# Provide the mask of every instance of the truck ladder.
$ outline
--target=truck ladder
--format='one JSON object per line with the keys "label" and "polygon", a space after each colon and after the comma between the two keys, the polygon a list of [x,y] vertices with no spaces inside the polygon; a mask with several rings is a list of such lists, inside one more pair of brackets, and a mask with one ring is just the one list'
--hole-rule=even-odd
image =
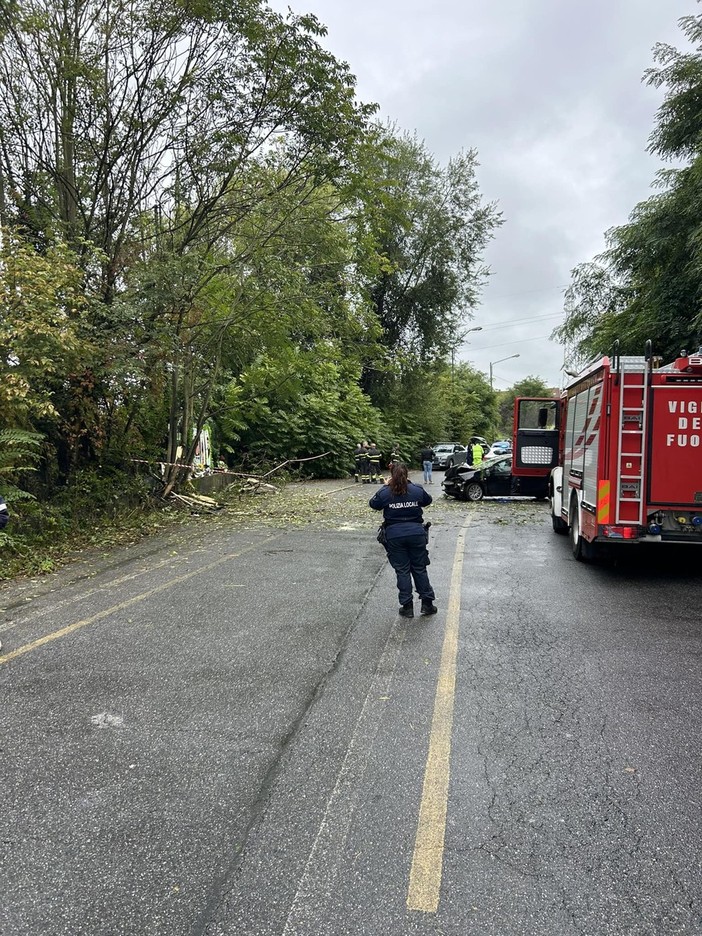
{"label": "truck ladder", "polygon": [[617,463],[618,474],[615,498],[615,523],[631,523],[644,524],[644,475],[649,383],[648,378],[648,361],[642,357],[620,357],[619,362],[619,411]]}

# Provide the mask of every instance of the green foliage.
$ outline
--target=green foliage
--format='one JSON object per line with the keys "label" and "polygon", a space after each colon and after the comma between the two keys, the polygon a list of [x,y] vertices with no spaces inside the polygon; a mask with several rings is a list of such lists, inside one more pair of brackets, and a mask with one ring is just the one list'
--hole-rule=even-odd
{"label": "green foliage", "polygon": [[538,397],[547,398],[560,395],[558,388],[551,388],[538,376],[530,375],[515,383],[510,389],[497,393],[499,416],[499,422],[495,427],[494,437],[511,439],[513,434],[514,416],[514,402],[517,397]]}
{"label": "green foliage", "polygon": [[0,223],[3,240],[0,287],[0,424],[43,433],[42,460],[23,462],[38,471],[18,485],[19,460],[9,476],[22,509],[22,526],[43,546],[74,534],[91,510],[109,516],[132,494],[131,459],[181,463],[167,469],[166,492],[184,480],[201,426],[212,424],[216,447],[247,467],[332,453],[300,465],[301,473],[346,475],[355,443],[372,438],[387,455],[396,443],[407,457],[441,435],[480,432],[491,422],[494,399],[482,378],[459,366],[448,375],[443,357],[455,343],[456,326],[476,304],[484,273],[480,254],[501,220],[493,205],[483,205],[476,181],[476,154],[468,150],[441,167],[416,139],[370,123],[376,107],[358,102],[352,72],[319,44],[326,31],[314,16],[278,15],[261,0],[179,0],[166,8],[150,0],[30,0],[0,6]]}
{"label": "green foliage", "polygon": [[81,328],[81,316],[90,306],[77,256],[60,242],[49,245],[40,253],[7,228],[3,233],[0,255],[0,352],[0,420],[7,425],[30,425],[38,419],[56,421],[60,416],[55,395],[67,375],[75,370],[93,351]]}
{"label": "green foliage", "polygon": [[163,509],[150,498],[151,484],[144,478],[117,472],[77,472],[69,485],[50,501],[25,499],[18,503],[13,497],[10,522],[0,536],[0,581],[21,574],[39,574],[53,571],[65,558],[87,548],[102,549],[156,530],[164,520]]}
{"label": "green foliage", "polygon": [[320,358],[317,352],[302,352],[290,351],[284,371],[280,357],[275,360],[262,356],[229,390],[238,421],[235,442],[231,424],[222,419],[224,442],[235,454],[237,460],[248,464],[279,463],[288,459],[312,458],[328,453],[325,458],[300,465],[300,472],[308,476],[344,476],[349,474],[353,449],[359,440],[373,438],[387,453],[391,444],[378,411],[374,409],[344,365]]}
{"label": "green foliage", "polygon": [[29,499],[31,495],[17,486],[18,477],[23,473],[36,470],[36,466],[41,456],[40,450],[43,440],[41,435],[29,431],[4,429],[0,431],[0,483],[5,498],[9,503]]}
{"label": "green foliage", "polygon": [[658,112],[656,124],[650,138],[650,149],[664,158],[695,159],[702,151],[702,35],[702,15],[681,17],[679,24],[689,43],[696,48],[694,52],[682,53],[668,44],[658,43],[654,48],[654,59],[658,66],[646,70],[644,78],[653,87],[666,89],[665,99]]}
{"label": "green foliage", "polygon": [[[479,289],[486,274],[480,255],[502,219],[493,204],[483,205],[475,177],[477,161],[475,151],[460,153],[444,167],[439,166],[418,139],[387,130],[383,146],[376,150],[375,178],[382,180],[380,191],[373,187],[374,206],[366,214],[381,262],[367,281],[368,294],[382,331],[382,342],[401,372],[438,359],[449,351],[458,322],[477,304]],[[384,398],[390,381],[374,370],[364,372],[364,385],[376,403]]]}
{"label": "green foliage", "polygon": [[488,435],[490,428],[496,421],[495,396],[485,376],[465,362],[452,367],[440,360],[439,362],[404,373],[383,407],[392,438],[400,442],[401,451],[416,465],[419,451],[423,445],[452,440],[463,445],[473,434]]}

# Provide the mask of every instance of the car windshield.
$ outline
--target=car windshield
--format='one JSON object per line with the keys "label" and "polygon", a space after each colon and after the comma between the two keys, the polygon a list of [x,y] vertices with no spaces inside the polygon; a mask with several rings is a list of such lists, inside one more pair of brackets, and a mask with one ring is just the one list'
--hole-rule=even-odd
{"label": "car windshield", "polygon": [[[489,466],[494,464],[497,462],[505,461],[504,455],[500,454],[498,455],[494,455],[486,458],[481,462],[479,467]],[[511,465],[511,458],[506,462]]]}
{"label": "car windshield", "polygon": [[434,448],[434,452],[442,452],[446,451],[453,452],[454,446],[452,445],[439,445]]}

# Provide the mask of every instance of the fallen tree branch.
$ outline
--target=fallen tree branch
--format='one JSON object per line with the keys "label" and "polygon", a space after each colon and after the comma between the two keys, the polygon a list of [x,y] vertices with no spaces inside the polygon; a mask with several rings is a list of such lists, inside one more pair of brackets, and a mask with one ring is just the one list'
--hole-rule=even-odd
{"label": "fallen tree branch", "polygon": [[223,505],[211,498],[200,495],[185,495],[175,492],[171,492],[170,497],[177,502],[185,505],[192,509],[197,509],[211,511],[216,511],[222,509]]}
{"label": "fallen tree branch", "polygon": [[319,455],[304,458],[292,459],[288,459],[279,465],[262,475],[261,477],[265,478],[289,464],[293,464],[311,461],[320,459],[332,454],[334,453],[329,451]]}
{"label": "fallen tree branch", "polygon": [[[212,475],[225,474],[240,478],[245,478],[245,482],[240,489],[240,493],[257,493],[263,491],[277,494],[279,489],[263,480],[289,465],[318,460],[334,453],[329,451],[319,455],[302,458],[288,459],[261,475],[231,471],[227,469],[214,469]],[[172,491],[169,496],[192,507],[198,506],[208,509],[219,509],[223,506],[211,498],[207,498],[202,495],[184,495]],[[177,462],[173,463],[132,458],[132,462],[151,466],[156,465],[160,466],[162,472],[165,467],[172,466],[187,469],[193,467]]]}

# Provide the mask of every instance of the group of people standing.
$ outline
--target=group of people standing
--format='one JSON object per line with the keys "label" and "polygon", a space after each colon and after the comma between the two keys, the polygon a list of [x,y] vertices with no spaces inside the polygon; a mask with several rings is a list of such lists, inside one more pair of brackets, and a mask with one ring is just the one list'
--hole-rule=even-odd
{"label": "group of people standing", "polygon": [[383,455],[374,442],[363,441],[358,443],[353,455],[352,472],[355,482],[368,483],[382,483],[384,479],[382,471],[383,467],[391,468],[393,464],[399,463],[401,459],[398,446],[394,446],[387,466],[383,466]]}

